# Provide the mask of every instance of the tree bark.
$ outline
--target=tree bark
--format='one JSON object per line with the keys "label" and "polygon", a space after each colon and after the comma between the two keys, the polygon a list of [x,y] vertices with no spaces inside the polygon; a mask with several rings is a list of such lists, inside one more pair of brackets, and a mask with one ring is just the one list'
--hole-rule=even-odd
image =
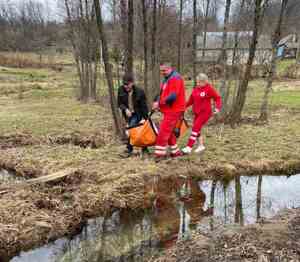
{"label": "tree bark", "polygon": [[224,19],[224,24],[222,40],[222,49],[221,58],[223,70],[223,77],[221,81],[220,92],[222,99],[223,102],[222,113],[226,113],[227,107],[227,101],[225,99],[226,95],[228,99],[228,92],[229,94],[228,87],[226,91],[227,75],[227,33],[229,20],[231,4],[231,0],[226,0],[225,14]]}
{"label": "tree bark", "polygon": [[149,106],[150,104],[150,95],[148,87],[148,70],[149,72],[148,63],[148,26],[147,13],[147,9],[146,0],[141,0],[142,8],[143,26],[144,36],[143,40],[144,48],[144,88],[146,95],[148,103]]}
{"label": "tree bark", "polygon": [[183,11],[183,0],[180,0],[179,20],[178,37],[178,42],[177,59],[177,69],[180,73],[181,69],[182,53],[182,29]]}
{"label": "tree bark", "polygon": [[300,65],[300,34],[298,34],[298,45],[296,59],[296,64]]}
{"label": "tree bark", "polygon": [[237,92],[237,96],[234,103],[230,113],[229,122],[230,120],[231,125],[234,125],[240,121],[242,113],[245,103],[246,99],[246,95],[251,74],[251,71],[256,51],[258,35],[261,24],[264,11],[267,4],[269,0],[255,0],[255,5],[254,24],[254,28],[252,37],[249,52],[249,57],[246,65],[246,69],[242,80],[240,84]]}
{"label": "tree bark", "polygon": [[194,85],[196,85],[196,81],[197,71],[196,66],[197,68],[197,0],[193,0],[193,37],[192,41],[193,49],[193,77]]}
{"label": "tree bark", "polygon": [[104,30],[103,26],[103,22],[99,0],[94,0],[94,5],[96,13],[98,31],[101,39],[102,47],[102,56],[104,64],[109,93],[110,99],[110,103],[114,122],[116,134],[120,136],[122,135],[122,131],[120,122],[119,121],[119,114],[118,112],[116,98],[115,99],[113,80],[112,67],[109,60],[109,54],[106,36]]}
{"label": "tree bark", "polygon": [[269,73],[263,99],[261,106],[260,117],[258,118],[262,121],[267,121],[268,119],[268,114],[269,94],[272,89],[273,80],[274,76],[276,73],[277,53],[277,47],[279,40],[280,42],[281,34],[281,28],[284,15],[287,5],[289,0],[282,0],[281,5],[280,14],[278,20],[277,25],[274,32],[272,42],[272,53],[270,66]]}
{"label": "tree bark", "polygon": [[204,19],[203,38],[203,44],[202,57],[204,60],[205,56],[205,53],[207,37],[208,18],[209,13],[210,1],[212,0],[206,0],[206,5]]}
{"label": "tree bark", "polygon": [[120,0],[120,19],[122,31],[123,51],[124,51],[123,55],[124,55],[123,63],[125,68],[125,72],[127,70],[128,54],[128,34],[127,36],[128,30],[127,28],[128,24],[127,20],[128,18],[127,5],[126,0]]}
{"label": "tree bark", "polygon": [[129,74],[133,75],[133,51],[134,33],[134,7],[133,0],[128,0],[128,33],[127,58],[126,68],[125,72]]}
{"label": "tree bark", "polygon": [[[157,57],[157,11],[157,0],[153,0],[152,20],[152,26],[151,45],[151,61],[152,81],[152,93],[156,93],[159,89],[159,85],[157,62],[158,64]],[[151,97],[151,101],[152,99],[154,97]]]}

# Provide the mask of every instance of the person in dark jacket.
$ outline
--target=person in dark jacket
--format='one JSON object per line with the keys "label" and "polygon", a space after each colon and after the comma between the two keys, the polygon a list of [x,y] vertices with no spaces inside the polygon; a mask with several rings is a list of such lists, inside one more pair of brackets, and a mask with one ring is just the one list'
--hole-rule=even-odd
{"label": "person in dark jacket", "polygon": [[[137,124],[143,119],[148,119],[148,109],[147,102],[144,90],[138,87],[134,83],[134,79],[132,75],[126,74],[123,78],[123,85],[119,87],[118,92],[118,106],[121,110],[123,116],[127,123],[129,127],[133,126]],[[124,156],[130,157],[133,151],[133,147],[130,143],[128,138],[127,149]],[[143,148],[143,153],[149,152],[147,148]]]}

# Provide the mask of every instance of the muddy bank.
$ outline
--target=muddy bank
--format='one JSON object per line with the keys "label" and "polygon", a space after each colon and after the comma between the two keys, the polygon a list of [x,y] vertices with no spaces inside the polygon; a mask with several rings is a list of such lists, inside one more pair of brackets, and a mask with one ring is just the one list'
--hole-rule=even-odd
{"label": "muddy bank", "polygon": [[161,257],[151,260],[157,262],[192,261],[226,261],[230,262],[237,261],[258,261],[262,262],[277,261],[300,261],[300,209],[287,210],[268,220],[261,221],[261,223],[242,228],[238,227],[229,227],[220,229],[209,234],[198,233],[193,235],[191,240],[181,242],[167,251]]}
{"label": "muddy bank", "polygon": [[[22,250],[28,250],[64,236],[74,235],[89,218],[106,215],[117,209],[139,210],[149,207],[156,196],[155,189],[158,180],[159,184],[157,191],[162,199],[166,198],[178,189],[178,184],[183,177],[198,179],[204,179],[215,178],[228,180],[243,168],[248,176],[257,172],[262,173],[267,170],[276,173],[287,171],[291,172],[291,167],[300,167],[298,162],[285,163],[276,162],[276,168],[272,171],[270,162],[254,166],[254,163],[240,164],[241,168],[236,170],[236,166],[228,165],[215,167],[211,166],[200,166],[193,162],[187,167],[183,167],[183,159],[172,161],[176,166],[175,170],[170,168],[170,162],[160,163],[158,172],[154,173],[128,170],[126,175],[114,175],[107,169],[108,175],[103,174],[104,170],[92,171],[93,165],[90,170],[78,169],[75,173],[58,180],[32,186],[23,189],[13,190],[0,196],[0,211],[1,215],[0,222],[0,257],[4,261],[12,257]],[[28,167],[19,164],[18,168],[11,166],[11,170],[17,170],[26,177],[39,176],[47,174],[43,169],[33,168],[29,174]],[[6,163],[2,160],[1,165],[6,166],[13,163]],[[149,161],[144,163],[149,166]],[[124,171],[124,166],[119,168]],[[250,170],[253,165],[255,169]]]}
{"label": "muddy bank", "polygon": [[108,139],[107,134],[103,134],[99,133],[88,134],[77,132],[70,133],[58,135],[49,135],[45,137],[35,137],[29,134],[23,134],[25,133],[18,134],[14,134],[4,135],[0,136],[0,150],[7,149],[43,144],[56,145],[73,145],[78,146],[84,148],[99,148],[106,145]]}
{"label": "muddy bank", "polygon": [[[185,239],[190,236],[194,229],[200,230],[210,241],[229,225],[236,223],[245,224],[253,223],[257,220],[257,216],[270,217],[283,208],[300,207],[298,188],[300,184],[300,176],[285,177],[271,176],[263,176],[251,177],[237,177],[232,181],[216,180],[209,180],[197,181],[182,177],[175,180],[164,181],[154,177],[145,182],[144,199],[144,209],[137,208],[133,209],[113,209],[111,215],[88,220],[88,226],[72,239],[63,238],[43,247],[27,252],[23,252],[19,257],[15,257],[12,261],[16,262],[33,261],[39,261],[42,257],[44,262],[61,261],[71,257],[73,261],[80,261],[84,258],[91,262],[100,260],[96,260],[101,256],[101,261],[130,261],[134,262],[147,261],[162,250],[167,249],[175,245],[178,239]],[[282,190],[281,197],[277,193],[278,189]],[[41,207],[48,203],[38,203]],[[237,223],[235,214],[239,214]],[[264,219],[258,221],[266,223]],[[151,209],[145,208],[151,205]],[[256,205],[252,206],[255,200]]]}

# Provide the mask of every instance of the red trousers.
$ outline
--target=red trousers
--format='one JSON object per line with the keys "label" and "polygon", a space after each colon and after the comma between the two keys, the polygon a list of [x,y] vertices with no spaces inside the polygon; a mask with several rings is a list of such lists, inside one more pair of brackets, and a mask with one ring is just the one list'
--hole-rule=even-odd
{"label": "red trousers", "polygon": [[189,147],[193,147],[197,139],[201,134],[202,127],[207,123],[211,116],[211,114],[198,114],[194,116],[192,131],[190,138],[189,138],[187,146]]}
{"label": "red trousers", "polygon": [[155,155],[159,157],[164,156],[166,156],[168,147],[169,145],[171,148],[171,152],[174,156],[180,152],[177,145],[177,139],[173,131],[174,131],[177,122],[182,118],[183,114],[183,112],[169,112],[167,113],[163,113],[163,119],[160,125],[160,127],[156,142],[155,151]]}

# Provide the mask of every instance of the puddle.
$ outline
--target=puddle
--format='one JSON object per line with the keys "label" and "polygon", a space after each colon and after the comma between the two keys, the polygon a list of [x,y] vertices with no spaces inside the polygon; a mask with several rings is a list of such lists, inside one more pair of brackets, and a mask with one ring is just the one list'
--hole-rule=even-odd
{"label": "puddle", "polygon": [[145,201],[153,201],[153,208],[140,212],[116,211],[108,218],[90,219],[80,234],[71,239],[63,238],[43,247],[27,252],[23,252],[17,257],[13,258],[11,262],[67,262],[87,261],[91,262],[102,261],[134,262],[147,261],[160,251],[173,245],[177,240],[189,238],[191,231],[197,229],[210,231],[222,225],[237,223],[242,225],[254,223],[262,217],[270,217],[276,214],[280,209],[300,207],[300,175],[288,177],[261,176],[257,177],[238,177],[231,181],[226,182],[216,181],[188,181],[183,178],[173,183],[165,183],[154,178],[152,183],[146,185]]}

